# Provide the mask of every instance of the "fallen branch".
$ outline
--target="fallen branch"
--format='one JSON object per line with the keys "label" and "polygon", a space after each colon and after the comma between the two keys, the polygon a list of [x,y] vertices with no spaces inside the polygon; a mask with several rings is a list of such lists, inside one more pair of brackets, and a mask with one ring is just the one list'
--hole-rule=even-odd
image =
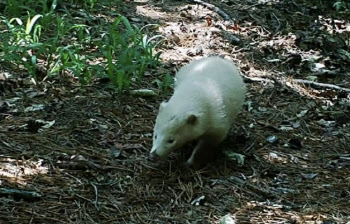
{"label": "fallen branch", "polygon": [[313,86],[311,87],[322,88],[328,88],[342,91],[349,92],[350,92],[350,89],[346,88],[343,88],[336,85],[330,84],[320,83],[312,81],[299,79],[293,79],[292,81],[294,82],[303,84]]}
{"label": "fallen branch", "polygon": [[308,85],[315,88],[326,88],[343,91],[348,92],[350,92],[350,89],[348,88],[339,87],[339,86],[331,84],[321,83],[316,82],[307,80],[300,79],[296,79],[286,80],[288,79],[282,80],[276,80],[276,78],[272,77],[268,78],[252,77],[247,76],[243,75],[244,81],[247,83],[258,82],[271,83],[275,83],[275,82],[279,83],[283,85],[286,83],[295,83]]}
{"label": "fallen branch", "polygon": [[251,77],[243,75],[242,75],[245,82],[248,83],[258,82],[269,83],[274,83],[274,81],[270,79],[257,77]]}
{"label": "fallen branch", "polygon": [[193,0],[193,2],[197,3],[204,6],[213,11],[217,13],[222,17],[224,18],[224,20],[228,21],[233,23],[234,22],[229,15],[222,10],[216,6],[212,4],[205,2],[201,0]]}
{"label": "fallen branch", "polygon": [[[226,13],[218,7],[212,4],[205,2],[201,0],[192,0],[193,2],[201,5],[215,12],[221,16],[224,20],[229,22],[232,27],[234,27],[234,22],[232,18]],[[233,44],[237,45],[241,43],[241,39],[234,35],[224,30],[224,35],[226,39],[227,39]]]}
{"label": "fallen branch", "polygon": [[38,193],[34,191],[27,191],[15,189],[4,188],[0,188],[0,196],[11,196],[15,199],[17,200],[22,199],[28,201],[34,201],[39,200],[42,196]]}
{"label": "fallen branch", "polygon": [[76,155],[78,156],[74,156],[71,160],[67,161],[58,161],[55,165],[60,168],[66,169],[77,170],[84,170],[89,169],[102,170],[106,169],[104,167],[100,165],[88,160],[82,156],[80,155]]}
{"label": "fallen branch", "polygon": [[251,191],[259,196],[259,197],[262,196],[265,198],[270,198],[274,199],[277,198],[277,195],[273,192],[268,189],[266,189],[260,188],[256,185],[251,184],[244,180],[238,177],[232,176],[229,179],[230,182],[238,186],[243,187],[244,187],[250,191]]}

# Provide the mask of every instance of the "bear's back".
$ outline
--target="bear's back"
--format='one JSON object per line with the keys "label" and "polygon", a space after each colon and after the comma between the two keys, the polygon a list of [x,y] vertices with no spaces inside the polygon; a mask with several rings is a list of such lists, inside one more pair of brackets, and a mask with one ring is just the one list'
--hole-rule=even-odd
{"label": "bear's back", "polygon": [[243,105],[245,96],[245,86],[239,71],[233,62],[222,58],[213,56],[194,61],[183,67],[176,75],[176,85],[175,90],[178,88],[183,89],[179,91],[189,93],[191,90],[192,94],[199,95],[206,98],[206,99],[222,116],[226,116],[231,124]]}

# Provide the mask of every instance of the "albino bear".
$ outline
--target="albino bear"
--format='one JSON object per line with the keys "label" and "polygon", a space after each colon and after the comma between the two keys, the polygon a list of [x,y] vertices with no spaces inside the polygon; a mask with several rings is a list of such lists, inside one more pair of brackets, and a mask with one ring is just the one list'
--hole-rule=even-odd
{"label": "albino bear", "polygon": [[186,163],[197,168],[210,160],[217,152],[216,148],[220,142],[222,142],[228,133],[232,123],[241,109],[244,102],[246,89],[244,83],[236,66],[231,61],[213,56],[194,61],[181,68],[177,74],[174,93],[168,102],[162,102],[160,106],[154,129],[153,138],[153,144],[149,158],[153,161],[167,157],[169,153],[189,142],[195,140],[199,140],[191,156]]}

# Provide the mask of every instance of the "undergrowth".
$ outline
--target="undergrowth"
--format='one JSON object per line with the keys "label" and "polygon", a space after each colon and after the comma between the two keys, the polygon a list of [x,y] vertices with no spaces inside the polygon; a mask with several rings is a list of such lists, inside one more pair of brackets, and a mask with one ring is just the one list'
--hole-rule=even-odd
{"label": "undergrowth", "polygon": [[[0,17],[1,34],[0,39],[0,63],[5,63],[17,71],[22,70],[37,80],[44,80],[54,75],[69,74],[76,78],[82,84],[88,84],[96,78],[108,78],[113,87],[120,93],[129,88],[131,81],[140,80],[147,68],[155,67],[158,65],[160,53],[156,53],[154,49],[162,38],[161,36],[150,37],[144,33],[143,29],[131,24],[126,17],[117,14],[114,21],[108,22],[94,17],[93,13],[101,2],[94,0],[53,1],[45,0],[36,1],[28,0],[7,0],[4,15]],[[121,4],[121,1],[110,1],[104,5]],[[75,8],[70,11],[68,7]]]}

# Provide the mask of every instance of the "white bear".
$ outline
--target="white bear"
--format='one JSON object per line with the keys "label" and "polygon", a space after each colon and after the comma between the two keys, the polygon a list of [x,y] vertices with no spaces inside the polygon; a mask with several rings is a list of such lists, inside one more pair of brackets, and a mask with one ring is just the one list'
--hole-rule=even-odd
{"label": "white bear", "polygon": [[231,61],[218,57],[213,56],[194,61],[181,68],[177,74],[174,93],[168,102],[162,102],[160,106],[154,129],[153,138],[153,144],[149,158],[153,161],[165,158],[173,151],[194,140],[199,141],[187,163],[195,167],[199,167],[203,165],[211,159],[213,155],[217,154],[217,147],[219,143],[223,141],[228,133],[235,118],[236,118],[244,103],[246,88],[239,71],[235,65]]}

